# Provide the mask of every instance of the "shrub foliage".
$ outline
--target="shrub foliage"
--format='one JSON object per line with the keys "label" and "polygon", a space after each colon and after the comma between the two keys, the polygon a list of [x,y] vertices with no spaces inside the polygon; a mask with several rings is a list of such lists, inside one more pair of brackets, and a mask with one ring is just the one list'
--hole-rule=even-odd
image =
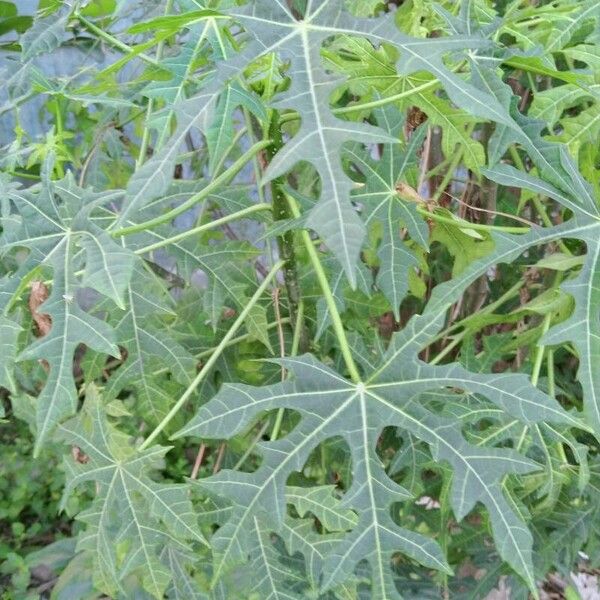
{"label": "shrub foliage", "polygon": [[[72,545],[65,544],[53,597],[302,599],[484,598],[504,575],[516,599],[535,596],[548,571],[569,572],[586,555],[593,567],[598,558],[600,394],[600,35],[599,0],[393,2],[345,0],[42,0],[34,19],[18,14],[18,3],[0,2],[4,93],[1,119],[12,134],[1,155],[0,372],[7,432],[23,419],[31,429],[33,465],[64,449],[63,470],[51,482],[64,480],[62,508],[75,517]],[[18,570],[10,585],[28,587],[21,562]]]}

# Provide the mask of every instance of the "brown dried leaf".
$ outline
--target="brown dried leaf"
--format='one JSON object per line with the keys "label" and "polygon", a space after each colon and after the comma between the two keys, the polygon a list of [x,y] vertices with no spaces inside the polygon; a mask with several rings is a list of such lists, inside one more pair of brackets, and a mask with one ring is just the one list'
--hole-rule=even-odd
{"label": "brown dried leaf", "polygon": [[31,290],[28,302],[28,305],[33,319],[36,325],[37,331],[36,333],[37,337],[42,337],[48,334],[51,328],[52,323],[49,315],[39,312],[38,309],[47,299],[49,295],[47,286],[42,281],[32,281]]}

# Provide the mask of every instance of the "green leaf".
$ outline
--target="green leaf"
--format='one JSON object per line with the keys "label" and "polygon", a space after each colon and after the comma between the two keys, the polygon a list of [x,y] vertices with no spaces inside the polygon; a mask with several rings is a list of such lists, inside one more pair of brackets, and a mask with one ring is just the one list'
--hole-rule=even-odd
{"label": "green leaf", "polygon": [[[478,258],[484,256],[493,250],[493,242],[488,238],[484,236],[476,236],[472,235],[471,230],[465,229],[465,223],[456,218],[456,226],[443,222],[435,222],[432,230],[431,237],[432,242],[436,241],[444,244],[454,259],[452,271],[453,276],[460,274],[471,263]],[[453,214],[448,212],[447,216],[453,220]]]}
{"label": "green leaf", "polygon": [[341,167],[339,152],[343,142],[357,140],[362,142],[387,141],[388,136],[364,123],[342,121],[333,115],[328,105],[328,97],[338,84],[322,67],[320,52],[324,40],[335,35],[356,35],[369,38],[374,44],[393,43],[402,52],[398,68],[404,76],[419,70],[428,70],[438,77],[452,100],[462,106],[468,106],[474,114],[494,119],[510,127],[516,126],[495,98],[479,91],[450,72],[442,63],[442,56],[449,51],[488,45],[485,40],[459,36],[426,41],[409,38],[396,30],[392,14],[376,19],[358,19],[344,12],[340,3],[328,0],[316,6],[309,2],[303,20],[299,22],[285,6],[265,0],[257,0],[244,9],[230,12],[255,38],[232,63],[231,69],[238,70],[240,65],[274,50],[290,62],[289,74],[292,80],[291,87],[279,97],[275,107],[295,109],[300,115],[301,123],[299,131],[275,156],[266,173],[266,180],[277,178],[303,160],[309,162],[318,171],[321,181],[320,200],[311,211],[307,224],[321,236],[340,262],[352,286],[356,285],[355,269],[365,233],[364,228],[348,201],[352,185]]}
{"label": "green leaf", "polygon": [[358,17],[371,17],[384,7],[384,2],[381,0],[345,0],[345,3],[348,10]]}
{"label": "green leaf", "polygon": [[356,524],[358,520],[356,515],[350,510],[340,508],[340,501],[334,495],[334,486],[326,486],[306,488],[295,486],[287,486],[286,491],[286,499],[288,503],[293,504],[301,518],[305,517],[307,513],[311,513],[317,517],[322,525],[329,531],[347,531],[353,528]]}
{"label": "green leaf", "polygon": [[[17,419],[0,441],[0,460],[8,475],[0,480],[0,522],[10,522],[8,544],[0,544],[0,571],[19,594],[43,563],[57,575],[53,598],[297,599],[485,598],[501,580],[516,599],[534,595],[549,572],[566,572],[586,553],[592,567],[600,544],[597,527],[600,472],[595,439],[600,436],[600,290],[599,0],[428,2],[424,0],[154,0],[41,0],[35,17],[19,16],[20,3],[0,1],[4,90],[0,114],[9,134],[0,164],[0,420]],[[25,560],[21,552],[59,530],[50,510],[66,475],[65,519],[76,518],[74,536],[57,550]],[[46,493],[28,499],[28,428],[49,486]],[[63,470],[54,468],[59,441],[67,450]],[[172,448],[151,444],[177,430]]]}
{"label": "green leaf", "polygon": [[489,89],[507,108],[512,106],[511,111],[520,128],[516,131],[507,127],[497,127],[490,141],[489,158],[490,165],[496,165],[512,143],[519,143],[525,148],[543,180],[561,192],[563,205],[568,199],[568,207],[588,218],[596,219],[600,216],[599,207],[594,198],[590,188],[577,171],[564,146],[547,141],[540,135],[545,126],[543,122],[522,115],[516,108],[510,88],[500,80],[494,72],[487,69],[477,68],[476,73],[482,87]]}
{"label": "green leaf", "polygon": [[221,13],[211,10],[198,10],[183,13],[178,15],[171,15],[163,17],[158,17],[145,22],[136,24],[129,28],[129,33],[137,34],[149,31],[165,29],[174,32],[178,32],[182,27],[187,27],[194,24],[198,21],[221,16]]}
{"label": "green leaf", "polygon": [[600,310],[600,293],[596,292],[600,284],[600,241],[597,234],[600,229],[598,226],[576,237],[585,241],[587,246],[587,252],[581,272],[577,278],[561,284],[561,290],[572,296],[575,302],[575,306],[572,316],[566,321],[554,327],[541,341],[545,344],[555,344],[570,340],[577,349],[579,357],[579,368],[576,376],[584,389],[584,411],[587,423],[591,425],[596,433],[600,432],[600,375],[596,366],[600,352],[600,323],[598,317]]}
{"label": "green leaf", "polygon": [[560,408],[558,404],[531,386],[525,377],[514,375],[482,375],[469,373],[457,365],[433,367],[419,361],[416,354],[440,327],[441,319],[413,319],[408,327],[397,335],[383,363],[364,383],[352,384],[310,356],[284,360],[283,364],[296,375],[292,381],[264,388],[228,385],[177,434],[216,438],[233,436],[263,411],[282,407],[299,411],[303,417],[300,423],[285,439],[261,444],[262,466],[254,473],[223,472],[200,483],[211,492],[225,495],[234,504],[231,519],[214,536],[212,542],[216,558],[215,577],[245,559],[250,547],[248,528],[254,518],[267,514],[278,532],[285,513],[283,490],[288,476],[303,465],[312,449],[329,437],[340,435],[347,441],[353,460],[353,484],[344,497],[342,506],[354,509],[359,515],[359,522],[326,559],[324,569],[324,590],[350,577],[357,563],[366,557],[373,569],[373,597],[397,597],[389,562],[393,553],[400,551],[429,567],[448,570],[436,543],[412,531],[399,527],[390,516],[390,503],[408,499],[410,495],[387,476],[375,452],[375,444],[382,429],[390,424],[407,430],[427,443],[436,459],[448,462],[454,470],[452,506],[458,519],[463,518],[479,500],[489,511],[497,546],[503,558],[533,586],[531,555],[531,536],[502,493],[501,482],[506,473],[531,471],[536,465],[510,450],[471,448],[452,424],[410,400],[417,394],[431,389],[458,388],[481,394],[526,424],[545,420],[562,423],[577,422]]}
{"label": "green leaf", "polygon": [[[164,319],[174,316],[174,302],[157,277],[151,274],[140,262],[136,263],[133,275],[126,291],[127,297],[127,310],[111,317],[119,345],[125,349],[127,358],[107,384],[105,391],[107,398],[116,397],[123,389],[134,389],[147,422],[152,425],[158,424],[167,413],[174,402],[178,391],[190,383],[195,372],[196,361],[165,329]],[[172,373],[172,379],[166,378],[166,373]]]}
{"label": "green leaf", "polygon": [[572,73],[549,68],[546,66],[541,58],[535,56],[529,57],[524,57],[514,56],[504,61],[504,63],[512,67],[526,71],[555,78],[563,81],[567,83],[574,84],[583,87],[580,82],[581,78]]}
{"label": "green leaf", "polygon": [[533,99],[529,112],[530,116],[545,121],[551,129],[557,124],[564,111],[577,105],[582,99],[591,99],[600,95],[600,84],[589,86],[589,92],[574,85],[569,84],[562,86],[555,87],[538,92]]}
{"label": "green leaf", "polygon": [[[173,106],[177,121],[177,126],[164,148],[155,154],[136,171],[129,180],[122,210],[115,225],[122,225],[130,219],[136,220],[139,211],[156,199],[164,195],[167,191],[173,178],[173,172],[179,153],[188,133],[192,129],[197,129],[204,132],[211,122],[215,103],[219,92],[210,86],[189,99],[183,100]],[[169,117],[163,117],[162,123],[163,128],[169,124]]]}
{"label": "green leaf", "polygon": [[[5,228],[2,239],[3,252],[25,247],[29,250],[29,255],[18,271],[4,281],[3,291],[7,298],[6,308],[19,287],[22,278],[30,277],[33,272],[46,265],[52,269],[53,279],[51,294],[40,310],[51,317],[52,326],[48,334],[36,340],[19,354],[18,360],[44,359],[49,365],[48,379],[36,403],[37,423],[36,455],[56,424],[74,413],[77,405],[77,393],[73,377],[72,364],[75,350],[79,344],[116,357],[120,356],[114,332],[106,323],[82,310],[77,297],[79,288],[90,287],[119,305],[124,306],[123,295],[132,272],[134,255],[118,245],[88,217],[93,206],[103,204],[115,197],[114,193],[97,194],[78,188],[69,176],[65,181],[55,183],[48,180],[46,171],[43,184],[26,190],[14,189],[7,191],[18,212],[4,221]],[[76,265],[85,266],[81,278],[76,273]]]}
{"label": "green leaf", "polygon": [[86,457],[81,463],[68,454],[63,463],[68,478],[62,503],[80,486],[90,481],[96,484],[97,493],[92,506],[77,517],[86,525],[78,540],[78,550],[92,553],[94,563],[94,584],[105,593],[111,596],[122,590],[126,578],[132,576],[138,577],[144,589],[154,598],[162,598],[170,581],[181,573],[171,565],[161,562],[159,555],[165,549],[186,552],[188,547],[179,539],[206,543],[199,532],[186,485],[157,483],[149,477],[150,472],[161,467],[163,456],[169,449],[156,446],[143,453],[138,453],[128,437],[108,422],[96,388],[92,385],[87,391],[84,407],[77,417],[59,426],[59,435],[67,443],[77,446]]}
{"label": "green leaf", "polygon": [[228,85],[219,99],[215,112],[214,121],[206,132],[206,141],[210,156],[209,168],[212,174],[216,165],[220,163],[225,156],[234,139],[234,111],[239,107],[245,108],[259,119],[266,120],[266,111],[260,99],[257,95],[242,88],[237,82]]}
{"label": "green leaf", "polygon": [[9,392],[16,393],[16,387],[14,371],[18,346],[17,340],[22,329],[18,322],[0,314],[0,387],[6,388]]}
{"label": "green leaf", "polygon": [[587,143],[592,144],[596,144],[600,131],[600,102],[596,101],[594,104],[582,111],[577,116],[564,118],[560,121],[563,131],[556,139],[564,142],[573,156],[578,159],[580,147]]}
{"label": "green leaf", "polygon": [[69,12],[61,9],[60,14],[51,16],[44,18],[36,19],[33,25],[21,36],[20,41],[22,49],[22,60],[27,61],[42,54],[50,52],[60,46],[64,37],[64,31]]}
{"label": "green leaf", "polygon": [[571,256],[560,253],[554,253],[536,262],[536,267],[562,271],[566,271],[574,267],[580,266],[584,263],[585,259],[583,256]]}
{"label": "green leaf", "polygon": [[189,80],[195,69],[198,55],[205,44],[212,25],[208,22],[201,28],[193,27],[192,31],[194,35],[182,45],[178,54],[174,56],[168,56],[161,63],[161,67],[171,74],[171,79],[159,79],[145,86],[141,92],[146,97],[163,101],[167,103],[165,108],[154,113],[148,121],[148,125],[157,131],[156,149],[160,150],[170,135],[172,122],[178,112],[179,104],[188,97],[190,84]]}
{"label": "green leaf", "polygon": [[[406,227],[413,241],[427,249],[429,232],[427,225],[417,212],[415,204],[401,201],[396,190],[397,183],[406,178],[406,172],[417,164],[416,153],[422,143],[425,131],[422,127],[419,132],[414,134],[406,148],[401,150],[397,145],[385,145],[380,161],[375,161],[359,148],[354,148],[346,152],[347,156],[365,177],[365,184],[358,190],[354,192],[352,197],[362,205],[367,226],[371,226],[375,223],[382,223],[383,227],[382,241],[378,251],[378,255],[381,263],[377,278],[377,283],[391,304],[395,317],[399,321],[399,307],[409,289],[409,272],[418,265],[418,260],[413,250],[401,238],[401,226]],[[405,122],[399,113],[390,107],[378,112],[378,123],[394,137],[399,138]]]}
{"label": "green leaf", "polygon": [[545,48],[546,52],[553,52],[565,47],[579,28],[581,28],[587,20],[599,21],[598,10],[600,7],[600,0],[584,0],[576,4],[577,10],[572,14],[568,20],[564,20],[561,25],[554,27],[552,34]]}

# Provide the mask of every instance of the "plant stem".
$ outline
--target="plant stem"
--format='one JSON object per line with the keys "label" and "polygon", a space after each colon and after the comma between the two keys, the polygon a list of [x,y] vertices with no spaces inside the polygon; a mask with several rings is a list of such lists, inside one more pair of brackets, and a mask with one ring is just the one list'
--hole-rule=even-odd
{"label": "plant stem", "polygon": [[259,431],[253,439],[248,447],[242,456],[233,467],[234,471],[239,469],[244,463],[250,455],[258,442],[259,442],[269,426],[269,420],[266,420],[264,424],[261,427]]}
{"label": "plant stem", "polygon": [[[439,199],[444,192],[454,176],[456,170],[463,157],[464,151],[464,146],[460,145],[453,158],[442,180],[436,190],[432,198],[432,202],[437,203]],[[474,129],[474,124],[467,127],[467,134],[470,138]]]}
{"label": "plant stem", "polygon": [[[147,105],[143,132],[142,133],[140,147],[136,163],[136,169],[140,167],[145,160],[150,140],[150,129],[147,125],[154,110],[154,98],[149,98]],[[164,44],[164,39],[161,39],[157,45],[156,56],[156,61],[160,63],[162,56]],[[166,17],[171,12],[173,5],[173,0],[167,0],[164,13]]]}
{"label": "plant stem", "polygon": [[40,177],[42,176],[23,172],[8,170],[4,170],[3,172],[12,176],[30,180],[38,181],[42,178]]}
{"label": "plant stem", "polygon": [[256,204],[231,214],[182,232],[174,236],[160,240],[143,248],[136,250],[135,254],[140,255],[177,242],[186,238],[220,226],[235,220],[243,218],[256,212],[270,210],[271,206],[268,204]]}
{"label": "plant stem", "polygon": [[[229,340],[225,347],[230,347],[254,337],[253,335],[247,333]],[[202,360],[203,358],[210,357],[217,349],[217,347],[212,347],[193,356],[198,360]],[[107,364],[106,368],[109,369],[121,364],[122,360],[116,359]],[[268,331],[279,326],[278,322],[273,322],[266,325],[266,330]],[[165,373],[169,371],[169,368],[165,367],[154,371],[156,375]],[[291,320],[287,317],[281,318],[281,324],[290,324]]]}
{"label": "plant stem", "polygon": [[226,443],[222,442],[219,446],[217,453],[217,457],[216,458],[213,469],[213,475],[217,473],[220,470],[224,454],[226,447]]}
{"label": "plant stem", "polygon": [[142,451],[146,449],[166,427],[196,390],[200,383],[204,380],[227,346],[234,336],[237,330],[241,327],[248,315],[283,265],[284,261],[278,261],[271,270],[248,302],[206,363],[169,412],[140,446],[138,450]]}
{"label": "plant stem", "polygon": [[[296,317],[296,323],[295,325],[290,356],[295,356],[298,352],[301,337],[300,333],[302,325],[304,313],[304,303],[300,301]],[[282,423],[285,410],[286,409],[280,408],[277,413],[276,418],[270,438],[272,442],[278,438]]]}
{"label": "plant stem", "polygon": [[548,392],[548,396],[555,397],[556,395],[555,379],[554,362],[554,350],[549,347],[546,353],[547,361]]}
{"label": "plant stem", "polygon": [[[533,369],[531,377],[531,383],[536,387],[538,383],[545,350],[545,345],[538,345],[536,349],[536,354],[535,356]],[[542,332],[542,336],[548,331],[550,324],[551,318],[551,314],[550,312],[545,315],[543,323]]]}
{"label": "plant stem", "polygon": [[521,280],[514,285],[508,290],[498,299],[479,310],[476,315],[471,315],[450,325],[443,331],[438,334],[430,343],[430,345],[448,336],[451,332],[460,327],[466,326],[465,332],[468,330],[468,322],[475,316],[479,317],[484,314],[488,314],[493,312],[497,308],[512,298],[518,295],[519,291],[525,283]]}
{"label": "plant stem", "polygon": [[193,467],[190,477],[192,479],[196,479],[202,463],[206,448],[206,444],[202,443],[199,448]]}
{"label": "plant stem", "polygon": [[[290,317],[297,322],[296,317],[301,294],[299,287],[294,242],[295,237],[294,232],[290,230],[277,237],[277,241],[280,257],[286,260],[286,265],[284,271],[284,278],[288,299]],[[285,220],[291,217],[290,207],[282,189],[284,181],[281,177],[272,181],[270,185],[273,208],[273,220]],[[283,147],[283,138],[277,112],[273,110],[273,115],[269,127],[269,134],[273,142],[265,151],[267,161],[270,162],[278,151]],[[304,325],[300,323],[300,328]]]}
{"label": "plant stem", "polygon": [[[340,349],[351,379],[355,383],[361,383],[361,378],[357,366],[353,358],[340,314],[339,313],[330,287],[325,272],[321,263],[317,252],[313,244],[308,231],[303,230],[300,234],[312,265],[314,269],[331,316],[335,333],[340,345]],[[286,194],[292,215],[295,219],[300,216],[300,212],[293,198]]]}
{"label": "plant stem", "polygon": [[[220,173],[226,160],[228,159],[232,150],[238,147],[239,140],[248,133],[248,129],[245,127],[240,127],[233,138],[231,143],[227,150],[223,154],[219,161],[214,165],[213,173]],[[199,150],[195,150],[189,155],[197,154]],[[256,154],[253,158],[254,162],[256,159]]]}
{"label": "plant stem", "polygon": [[410,89],[391,96],[368,102],[350,106],[340,107],[332,109],[332,112],[337,115],[350,113],[377,108],[409,97],[417,93],[426,91],[439,85],[439,81],[435,79]]}
{"label": "plant stem", "polygon": [[210,195],[215,190],[229,182],[245,165],[250,160],[254,154],[267,146],[271,142],[268,140],[256,143],[225,171],[215,178],[204,188],[192,196],[180,205],[160,216],[146,222],[124,227],[111,233],[114,237],[118,237],[128,235],[149,229],[170,221]]}
{"label": "plant stem", "polygon": [[437,364],[450,352],[461,342],[468,332],[468,329],[465,330],[457,334],[455,338],[445,347],[435,357],[429,364],[433,365]]}
{"label": "plant stem", "polygon": [[160,62],[157,60],[145,54],[136,52],[134,48],[122,42],[110,34],[106,32],[78,13],[74,15],[77,19],[85,28],[94,33],[100,38],[104,40],[111,45],[127,54],[134,54],[144,61],[152,65],[160,68]]}
{"label": "plant stem", "polygon": [[530,228],[526,227],[506,226],[496,226],[479,223],[475,223],[453,219],[449,217],[445,217],[434,212],[431,212],[426,209],[419,206],[416,210],[420,214],[429,218],[434,221],[450,225],[461,228],[465,228],[482,231],[500,231],[508,233],[526,233],[530,231]]}
{"label": "plant stem", "polygon": [[[254,336],[251,334],[243,334],[243,335],[233,338],[226,344],[226,347],[230,347],[239,343],[248,340]],[[200,359],[204,358],[211,355],[216,351],[217,347],[215,347],[204,351],[196,355],[195,358]],[[273,322],[267,325],[265,329],[270,330],[279,326],[279,323]],[[285,317],[281,319],[281,324],[290,324],[291,320]]]}

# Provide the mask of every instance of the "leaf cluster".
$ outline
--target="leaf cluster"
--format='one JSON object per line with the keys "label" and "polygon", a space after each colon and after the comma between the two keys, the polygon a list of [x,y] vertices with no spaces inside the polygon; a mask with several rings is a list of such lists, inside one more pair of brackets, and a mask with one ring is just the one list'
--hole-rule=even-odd
{"label": "leaf cluster", "polygon": [[[0,2],[1,125],[9,132],[0,157],[0,324],[1,458],[8,472],[7,502],[0,501],[0,529],[10,531],[13,549],[1,547],[0,581],[17,596],[63,598],[301,599],[485,598],[502,580],[517,598],[538,597],[548,573],[598,566],[600,389],[600,7],[598,0],[507,1],[203,0],[42,0],[35,16],[22,14],[16,2]],[[60,511],[76,519],[45,538],[46,525],[32,523]],[[42,485],[52,497],[46,505],[33,499]],[[45,464],[44,479],[23,486]]]}

